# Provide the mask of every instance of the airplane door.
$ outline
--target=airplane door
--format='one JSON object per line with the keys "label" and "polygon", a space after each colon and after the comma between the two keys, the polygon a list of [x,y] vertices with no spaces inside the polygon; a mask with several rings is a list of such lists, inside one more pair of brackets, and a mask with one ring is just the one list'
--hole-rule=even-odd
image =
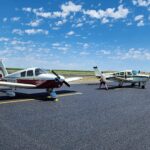
{"label": "airplane door", "polygon": [[125,78],[125,72],[120,72],[120,77]]}
{"label": "airplane door", "polygon": [[27,70],[26,77],[26,78],[30,84],[34,84],[35,82],[34,70]]}
{"label": "airplane door", "polygon": [[34,70],[27,70],[27,72],[26,77],[32,79],[34,79]]}
{"label": "airplane door", "polygon": [[133,76],[132,72],[126,72],[127,76],[127,77],[129,80],[133,80]]}

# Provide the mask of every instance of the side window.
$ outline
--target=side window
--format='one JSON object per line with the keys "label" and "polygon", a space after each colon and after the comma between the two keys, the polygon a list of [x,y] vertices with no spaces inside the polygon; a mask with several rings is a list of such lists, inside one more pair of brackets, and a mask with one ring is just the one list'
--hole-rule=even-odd
{"label": "side window", "polygon": [[33,76],[33,70],[29,70],[28,72],[27,70],[27,76]]}
{"label": "side window", "polygon": [[40,70],[38,69],[35,70],[35,74],[37,77],[40,73]]}
{"label": "side window", "polygon": [[131,72],[127,72],[128,77],[129,76],[132,76],[132,73]]}
{"label": "side window", "polygon": [[120,72],[120,76],[124,76],[126,74],[124,72]]}
{"label": "side window", "polygon": [[25,77],[26,73],[25,71],[23,72],[21,72],[21,77]]}
{"label": "side window", "polygon": [[119,76],[119,73],[115,73],[112,75],[116,76]]}

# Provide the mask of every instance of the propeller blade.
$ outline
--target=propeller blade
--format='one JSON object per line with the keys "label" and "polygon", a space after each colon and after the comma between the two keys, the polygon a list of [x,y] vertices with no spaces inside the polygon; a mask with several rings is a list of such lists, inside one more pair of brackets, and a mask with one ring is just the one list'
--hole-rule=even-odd
{"label": "propeller blade", "polygon": [[60,79],[60,77],[54,70],[50,71],[59,79]]}
{"label": "propeller blade", "polygon": [[[59,75],[53,70],[51,72],[59,79],[61,79]],[[70,86],[70,84],[64,80],[63,83],[67,85],[69,88]]]}
{"label": "propeller blade", "polygon": [[67,85],[69,88],[70,86],[70,84],[64,80],[63,83]]}

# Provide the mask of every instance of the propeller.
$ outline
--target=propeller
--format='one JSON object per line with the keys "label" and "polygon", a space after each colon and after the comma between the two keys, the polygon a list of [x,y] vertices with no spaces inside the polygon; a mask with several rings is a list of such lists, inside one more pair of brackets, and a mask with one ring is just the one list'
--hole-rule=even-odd
{"label": "propeller", "polygon": [[59,79],[60,79],[60,77],[54,70],[50,71]]}
{"label": "propeller", "polygon": [[[60,82],[61,77],[53,70],[51,72],[57,77]],[[70,87],[70,84],[64,80],[63,79],[63,83],[67,85],[66,86]]]}
{"label": "propeller", "polygon": [[70,84],[64,80],[63,83],[67,85],[69,88],[70,86]]}

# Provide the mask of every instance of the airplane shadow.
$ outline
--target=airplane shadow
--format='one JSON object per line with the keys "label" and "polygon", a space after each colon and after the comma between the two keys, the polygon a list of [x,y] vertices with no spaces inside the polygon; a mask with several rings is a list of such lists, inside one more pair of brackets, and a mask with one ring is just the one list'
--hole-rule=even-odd
{"label": "airplane shadow", "polygon": [[[52,98],[48,98],[49,94],[45,92],[41,93],[27,94],[21,93],[17,93],[16,91],[16,96],[14,97],[4,96],[0,96],[0,101],[7,101],[12,100],[16,100],[20,101],[18,100],[33,99],[43,101],[54,101],[54,99]],[[77,93],[77,91],[61,90],[63,91],[56,91],[56,93],[58,96],[62,94],[72,94],[70,93],[74,94],[72,93]]]}

